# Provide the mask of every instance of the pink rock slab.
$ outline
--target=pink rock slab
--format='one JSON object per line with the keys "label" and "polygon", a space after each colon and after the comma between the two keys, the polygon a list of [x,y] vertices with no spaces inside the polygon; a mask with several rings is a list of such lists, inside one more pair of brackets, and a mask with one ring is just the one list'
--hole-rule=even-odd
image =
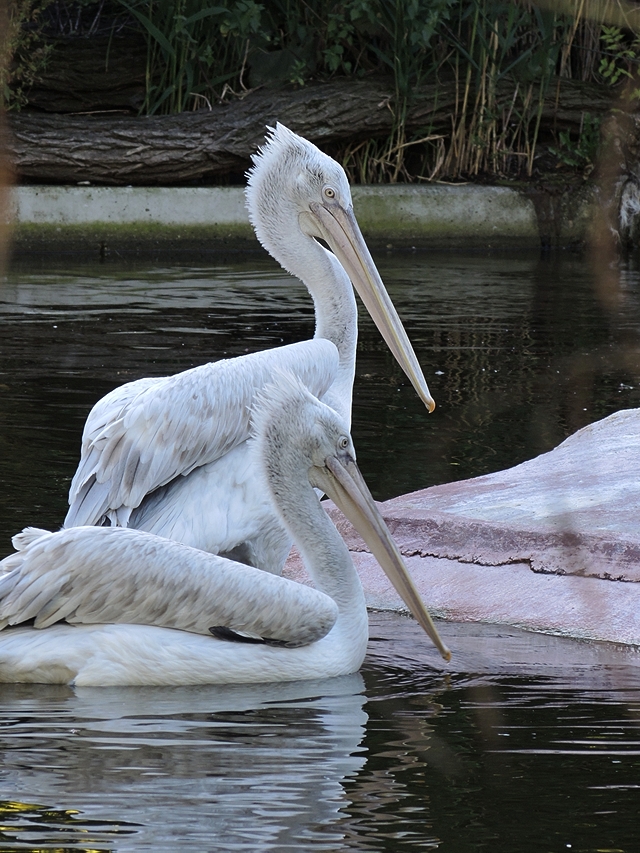
{"label": "pink rock slab", "polygon": [[[546,633],[640,645],[640,409],[620,411],[575,433],[555,449],[503,472],[426,489],[396,498],[379,505],[425,603],[436,616],[457,621],[474,621],[510,625]],[[363,582],[369,608],[400,611],[405,607],[359,536],[334,506],[327,502],[327,509],[347,543]],[[284,571],[289,576],[308,583],[299,555],[293,552]]]}

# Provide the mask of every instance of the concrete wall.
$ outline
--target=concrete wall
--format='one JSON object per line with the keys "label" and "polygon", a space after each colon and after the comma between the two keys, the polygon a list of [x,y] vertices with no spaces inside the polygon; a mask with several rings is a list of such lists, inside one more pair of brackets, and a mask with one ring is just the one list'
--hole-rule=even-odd
{"label": "concrete wall", "polygon": [[[155,245],[214,247],[221,242],[250,245],[256,242],[244,206],[243,188],[237,187],[163,187],[21,186],[13,190],[12,213],[15,229],[15,241],[18,248],[45,248],[52,244],[94,249],[98,244],[112,248]],[[365,237],[374,244],[397,246],[450,246],[488,248],[504,246],[539,247],[541,242],[539,219],[533,201],[523,193],[504,187],[468,185],[435,185],[357,186],[353,188],[354,207]],[[580,228],[570,239],[580,239]]]}
{"label": "concrete wall", "polygon": [[482,246],[503,245],[540,246],[540,238],[534,205],[525,195],[509,188],[471,185],[394,185],[353,187],[354,207],[363,232],[372,239],[406,242],[415,242],[420,245],[435,245]]}

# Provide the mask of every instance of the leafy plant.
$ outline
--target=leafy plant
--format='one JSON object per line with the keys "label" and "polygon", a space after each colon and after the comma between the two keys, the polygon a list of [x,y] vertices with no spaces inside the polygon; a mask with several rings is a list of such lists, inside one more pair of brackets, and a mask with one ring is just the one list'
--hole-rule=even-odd
{"label": "leafy plant", "polygon": [[584,168],[592,166],[596,159],[600,142],[600,136],[601,118],[584,112],[582,119],[582,123],[577,140],[572,139],[569,131],[560,131],[558,135],[559,143],[557,147],[550,146],[549,150],[565,165],[575,168]]}
{"label": "leafy plant", "polygon": [[6,31],[0,34],[0,105],[6,109],[17,110],[26,103],[28,90],[43,72],[52,47],[44,42],[41,30],[41,21],[43,13],[52,0],[9,0]]}
{"label": "leafy plant", "polygon": [[[631,78],[637,75],[637,66],[640,59],[640,40],[637,36],[631,40],[618,26],[602,26],[601,40],[604,50],[600,60],[599,73],[605,81],[614,86],[622,78]],[[634,66],[634,71],[630,70],[629,65]]]}
{"label": "leafy plant", "polygon": [[628,99],[640,99],[640,54],[640,35],[622,32],[621,28],[602,26],[601,40],[604,49],[602,53],[598,70],[601,77],[612,86],[617,84],[621,79],[626,79],[630,82],[624,95]]}

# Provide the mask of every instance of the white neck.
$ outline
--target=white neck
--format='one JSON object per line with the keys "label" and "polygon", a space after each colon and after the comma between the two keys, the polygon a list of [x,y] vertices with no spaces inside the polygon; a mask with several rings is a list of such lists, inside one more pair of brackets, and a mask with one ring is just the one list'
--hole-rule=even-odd
{"label": "white neck", "polygon": [[339,606],[339,621],[346,620],[355,632],[366,631],[368,622],[362,586],[347,547],[322,507],[300,464],[288,464],[289,460],[283,457],[272,456],[266,472],[272,494],[284,523],[299,549],[305,565],[317,588],[331,597]]}
{"label": "white neck", "polygon": [[256,188],[251,215],[256,234],[264,247],[281,266],[304,283],[313,299],[316,319],[315,337],[330,340],[338,349],[339,361],[338,376],[324,399],[350,426],[353,380],[354,382],[357,338],[357,308],[352,285],[347,274],[335,256],[317,241],[301,230],[298,213],[294,206],[286,203],[275,204],[274,199],[283,197],[281,192],[263,192]]}
{"label": "white neck", "polygon": [[290,235],[286,246],[269,245],[269,251],[284,268],[304,282],[313,300],[316,320],[315,337],[330,340],[338,348],[339,362],[338,375],[330,390],[323,398],[350,426],[353,380],[354,382],[357,339],[357,307],[352,285],[348,276],[335,256],[312,238],[305,235],[297,227]]}

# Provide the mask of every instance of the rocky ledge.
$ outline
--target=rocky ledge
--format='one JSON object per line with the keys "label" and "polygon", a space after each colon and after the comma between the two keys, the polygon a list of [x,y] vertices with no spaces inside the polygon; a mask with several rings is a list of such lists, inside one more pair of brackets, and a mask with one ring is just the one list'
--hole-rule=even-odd
{"label": "rocky ledge", "polygon": [[[435,486],[382,503],[380,507],[426,604],[437,617],[464,622],[482,622],[515,626],[541,632],[634,645],[640,645],[640,408],[616,413],[577,432],[553,450],[508,470],[451,484]],[[361,539],[334,507],[327,507],[348,544],[365,589],[369,608],[400,611],[404,606]],[[304,582],[305,572],[295,552],[287,564],[286,574]]]}

